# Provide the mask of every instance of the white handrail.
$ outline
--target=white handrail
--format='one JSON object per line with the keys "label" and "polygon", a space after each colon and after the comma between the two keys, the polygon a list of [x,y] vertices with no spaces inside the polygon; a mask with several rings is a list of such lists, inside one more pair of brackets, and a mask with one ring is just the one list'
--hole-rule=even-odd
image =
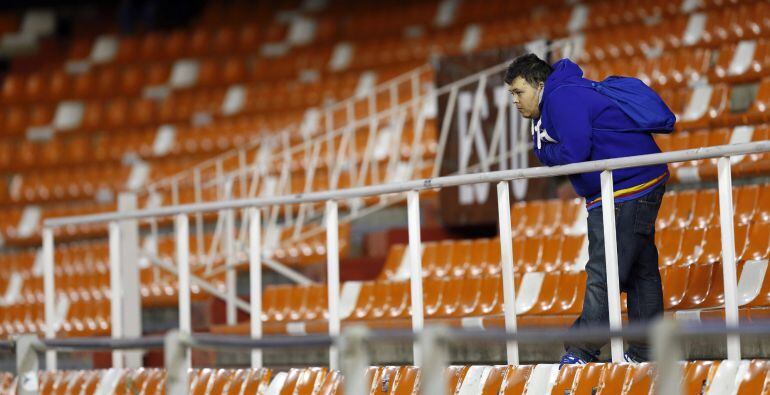
{"label": "white handrail", "polygon": [[482,183],[493,183],[518,179],[540,178],[636,167],[666,163],[690,161],[765,152],[770,151],[770,140],[757,142],[716,146],[660,153],[576,163],[561,166],[506,170],[423,179],[361,187],[281,196],[231,200],[196,204],[188,204],[151,209],[145,209],[120,212],[93,214],[78,216],[50,218],[44,221],[44,228],[55,228],[70,225],[101,223],[117,220],[139,219],[170,216],[182,214],[215,212],[221,210],[321,202],[328,200],[338,200],[407,192],[413,190],[424,190]]}

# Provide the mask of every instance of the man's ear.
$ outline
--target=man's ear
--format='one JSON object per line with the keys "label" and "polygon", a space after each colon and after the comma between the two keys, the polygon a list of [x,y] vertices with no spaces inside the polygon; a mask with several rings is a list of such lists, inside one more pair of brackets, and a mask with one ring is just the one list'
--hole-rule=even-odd
{"label": "man's ear", "polygon": [[544,82],[539,82],[538,84],[538,88],[543,89],[544,87]]}

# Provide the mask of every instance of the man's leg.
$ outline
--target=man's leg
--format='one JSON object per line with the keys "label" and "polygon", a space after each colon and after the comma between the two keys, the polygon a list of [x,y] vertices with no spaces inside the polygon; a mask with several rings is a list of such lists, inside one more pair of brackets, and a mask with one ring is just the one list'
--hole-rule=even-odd
{"label": "man's leg", "polygon": [[[585,267],[587,275],[586,289],[584,297],[582,313],[573,324],[572,328],[607,326],[609,321],[604,236],[602,209],[598,208],[589,212],[587,226],[589,246],[589,260]],[[621,290],[623,290],[633,264],[639,254],[638,245],[635,234],[631,231],[636,216],[635,201],[630,201],[617,204],[615,209],[616,223],[616,236],[618,247],[618,258],[619,280]],[[577,342],[564,344],[566,351],[575,355],[588,362],[594,361],[599,357],[601,347],[608,342]]]}
{"label": "man's leg", "polygon": [[[636,208],[637,212],[634,230],[637,235],[641,249],[639,256],[632,268],[627,283],[627,302],[629,322],[640,324],[649,323],[663,314],[663,301],[662,286],[658,263],[658,252],[655,243],[655,233],[654,226],[665,189],[661,187],[638,200]],[[650,347],[646,341],[629,341],[628,355],[635,360],[645,361],[650,359]]]}

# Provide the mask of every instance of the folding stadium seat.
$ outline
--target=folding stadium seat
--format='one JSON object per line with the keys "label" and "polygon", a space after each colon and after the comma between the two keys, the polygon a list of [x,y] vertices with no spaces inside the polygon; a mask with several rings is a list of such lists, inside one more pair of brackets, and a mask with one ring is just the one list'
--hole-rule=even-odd
{"label": "folding stadium seat", "polygon": [[[473,367],[468,365],[456,365],[452,366],[448,366],[445,370],[445,374],[447,381],[447,391],[450,393],[457,393],[465,380],[466,376]],[[473,374],[477,373],[478,369]]]}
{"label": "folding stadium seat", "polygon": [[[700,160],[695,162],[697,166],[697,180],[713,180],[717,178],[717,165],[718,159],[711,159],[707,160]],[[702,133],[706,134],[705,146],[717,146],[729,144],[731,131],[725,128],[721,128],[707,132],[696,132],[696,134]],[[696,144],[695,147],[699,147]]]}
{"label": "folding stadium seat", "polygon": [[663,288],[664,302],[664,306],[667,311],[675,308],[682,302],[686,293],[689,275],[690,270],[692,266],[680,266],[670,265],[661,268],[661,279]]}
{"label": "folding stadium seat", "polygon": [[231,394],[238,393],[243,394],[264,393],[267,389],[273,377],[272,371],[268,369],[262,369],[256,370],[252,369],[248,369],[244,379],[240,388],[240,392],[234,392],[235,386],[231,386],[230,391]]}
{"label": "folding stadium seat", "polygon": [[339,371],[333,370],[328,373],[324,378],[316,394],[321,395],[334,395],[342,392],[343,380],[342,374]]}
{"label": "folding stadium seat", "polygon": [[719,364],[719,361],[694,361],[690,362],[687,362],[683,370],[683,392],[687,394],[696,394],[702,392],[712,374],[711,372],[716,369]]}
{"label": "folding stadium seat", "polygon": [[25,96],[26,94],[26,78],[24,75],[17,73],[12,73],[4,77],[2,91],[2,100],[4,104],[15,104],[27,101]]}
{"label": "folding stadium seat", "polygon": [[766,222],[770,221],[770,202],[766,201],[770,198],[770,184],[764,184],[760,186],[759,196],[757,200],[758,204],[756,208],[756,213],[754,218],[756,222]]}
{"label": "folding stadium seat", "polygon": [[583,365],[565,365],[559,369],[555,382],[552,387],[550,393],[557,394],[572,393],[573,384],[577,384],[577,379],[585,366]]}
{"label": "folding stadium seat", "polygon": [[[378,279],[390,279],[394,277],[399,273],[401,264],[407,251],[407,246],[400,244],[393,244],[389,249],[385,263],[378,276]],[[429,243],[424,243],[424,247],[426,250]]]}
{"label": "folding stadium seat", "polygon": [[675,228],[686,228],[691,224],[698,190],[685,190],[677,192],[676,205],[674,210],[675,214],[675,220],[670,224]]}
{"label": "folding stadium seat", "polygon": [[530,272],[523,275],[521,287],[517,289],[517,314],[537,315],[547,313],[557,301],[558,292],[561,273],[557,272],[551,272],[547,273],[539,272]]}
{"label": "folding stadium seat", "polygon": [[[745,177],[758,175],[759,176],[765,175],[770,169],[770,156],[766,153],[737,156],[731,157],[732,170],[736,175]],[[762,141],[768,139],[768,128],[765,126],[752,127],[754,126],[748,126],[741,128],[735,128],[731,137],[730,143],[742,143],[758,141]]]}
{"label": "folding stadium seat", "polygon": [[717,215],[718,207],[718,198],[716,189],[705,189],[698,191],[692,213],[692,218],[689,227],[701,228],[719,224],[719,216]]}
{"label": "folding stadium seat", "polygon": [[569,203],[559,199],[551,199],[543,202],[542,216],[539,223],[532,229],[532,234],[541,234],[550,235],[558,228],[561,222],[561,217],[563,206]]}
{"label": "folding stadium seat", "polygon": [[714,76],[719,79],[735,83],[754,81],[767,74],[767,67],[770,66],[767,62],[768,51],[770,42],[764,39],[742,41],[737,44],[731,44],[722,48],[720,52],[719,59],[714,68]]}
{"label": "folding stadium seat", "polygon": [[169,80],[171,72],[171,67],[169,63],[155,62],[147,66],[145,71],[146,73],[146,79],[145,84],[147,87],[160,86],[166,84]]}
{"label": "folding stadium seat", "polygon": [[[546,272],[563,269],[566,269],[566,267],[563,268],[560,260],[560,256],[563,249],[562,246],[564,243],[565,238],[570,238],[579,239],[579,237],[564,236],[562,233],[554,233],[553,234],[543,237],[542,242],[543,248],[539,260],[539,270],[546,271]],[[518,254],[514,251],[514,255]]]}
{"label": "folding stadium seat", "polygon": [[768,370],[770,367],[766,360],[760,360],[745,361],[741,361],[741,366],[738,371],[744,373],[739,375],[738,375],[735,384],[735,390],[737,395],[745,395],[757,393],[761,393],[765,388],[765,384]]}
{"label": "folding stadium seat", "polygon": [[167,378],[167,374],[165,371],[158,369],[153,369],[148,376],[141,388],[140,395],[153,395],[160,394],[165,385],[164,385]]}
{"label": "folding stadium seat", "polygon": [[503,378],[499,394],[504,395],[522,394],[526,388],[527,383],[534,369],[534,365],[518,365],[516,366],[505,366],[503,372]]}
{"label": "folding stadium seat", "polygon": [[177,59],[189,56],[190,52],[188,45],[191,41],[190,33],[186,30],[175,30],[163,39],[162,46],[162,52],[165,58],[170,59]]}
{"label": "folding stadium seat", "polygon": [[[261,35],[261,30],[262,30],[258,24],[247,24],[240,27],[240,29],[237,33],[237,38],[235,44],[238,50],[243,53],[248,53],[253,51],[260,46],[262,38]],[[222,44],[219,42],[222,38],[218,36],[218,44]],[[220,35],[222,32],[220,29]]]}
{"label": "folding stadium seat", "polygon": [[751,222],[756,212],[756,207],[758,203],[758,197],[760,189],[760,185],[754,184],[741,187],[738,190],[738,194],[734,202],[734,214],[737,222],[743,224],[747,224]]}
{"label": "folding stadium seat", "polygon": [[701,87],[697,87],[692,90],[692,94],[683,114],[677,125],[677,130],[685,130],[700,129],[709,127],[715,119],[729,111],[729,106],[730,90],[726,85],[720,84],[708,85]]}
{"label": "folding stadium seat", "polygon": [[687,287],[684,297],[681,302],[677,305],[677,309],[683,310],[699,308],[705,305],[708,296],[714,285],[715,280],[713,264],[692,264],[689,271]]}
{"label": "folding stadium seat", "polygon": [[553,252],[549,252],[547,257],[545,253],[551,250],[552,244],[548,244],[557,236],[544,240],[544,255],[541,259],[543,267],[546,271],[555,270],[579,270],[586,261],[582,261],[587,255],[583,254],[587,251],[587,237],[584,233],[577,235],[565,235],[561,243],[561,247],[560,251],[554,252],[558,255],[558,260],[552,260]]}
{"label": "folding stadium seat", "polygon": [[371,383],[372,385],[370,394],[393,394],[396,385],[396,381],[406,367],[402,366],[385,366],[387,367],[378,368],[373,371]]}

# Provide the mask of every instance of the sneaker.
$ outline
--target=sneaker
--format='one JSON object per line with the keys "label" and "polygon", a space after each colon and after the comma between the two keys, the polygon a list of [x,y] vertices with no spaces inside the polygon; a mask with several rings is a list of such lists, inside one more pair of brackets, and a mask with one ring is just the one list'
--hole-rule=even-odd
{"label": "sneaker", "polygon": [[645,362],[645,361],[638,358],[626,352],[625,354],[624,352],[624,360],[626,363],[633,364],[639,364]]}
{"label": "sneaker", "polygon": [[561,358],[560,365],[559,369],[565,365],[585,365],[587,362],[581,358],[574,354],[570,352],[566,352]]}

